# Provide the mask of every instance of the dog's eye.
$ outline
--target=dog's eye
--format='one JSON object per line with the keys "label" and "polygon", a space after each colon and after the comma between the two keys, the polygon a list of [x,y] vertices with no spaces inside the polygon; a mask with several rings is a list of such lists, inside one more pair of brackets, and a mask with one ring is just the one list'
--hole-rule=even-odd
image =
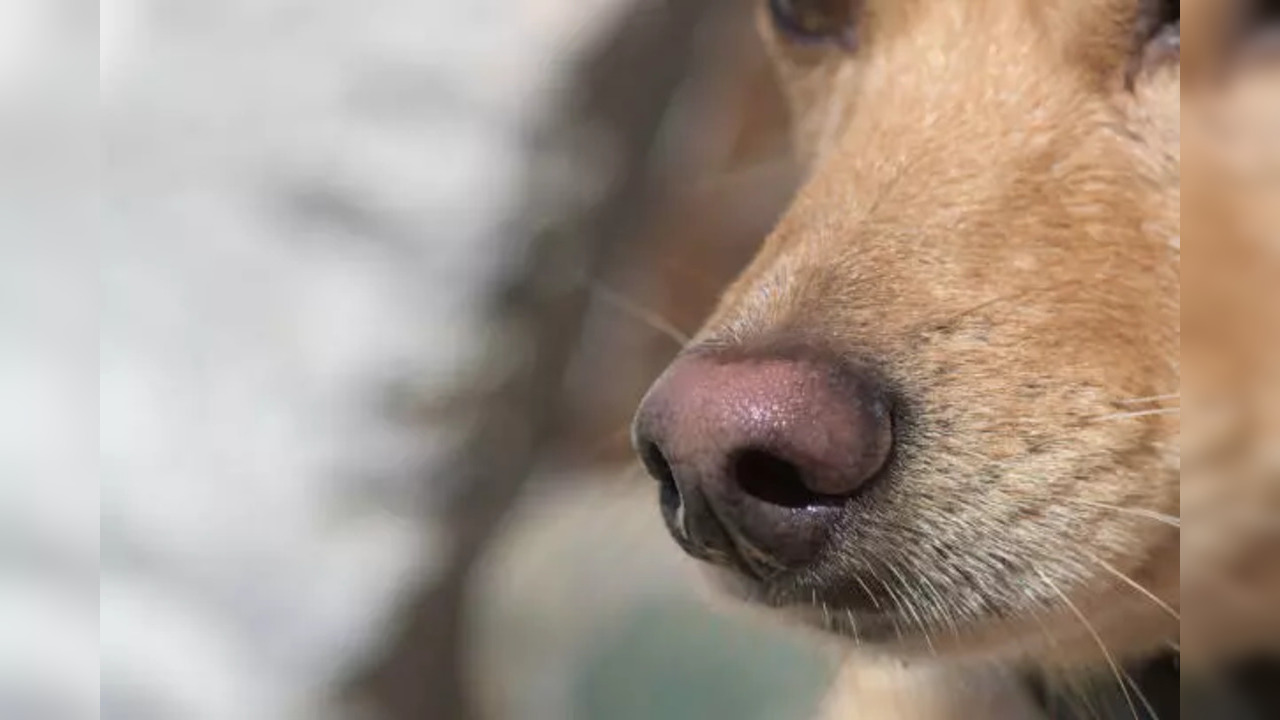
{"label": "dog's eye", "polygon": [[769,8],[774,24],[788,37],[803,41],[836,43],[852,49],[856,0],[768,0]]}

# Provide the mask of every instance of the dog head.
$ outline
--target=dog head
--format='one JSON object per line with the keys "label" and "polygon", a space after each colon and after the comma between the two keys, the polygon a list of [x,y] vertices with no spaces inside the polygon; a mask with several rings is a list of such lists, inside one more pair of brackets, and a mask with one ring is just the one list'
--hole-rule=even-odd
{"label": "dog head", "polygon": [[1065,659],[1141,651],[1177,634],[1179,543],[1178,357],[1179,345],[1179,4],[1129,0],[765,0],[759,20],[792,105],[808,178],[778,225],[696,338],[649,391],[633,427],[637,449],[660,484],[663,512],[673,535],[686,551],[713,564],[727,589],[862,641],[902,652],[1028,653]]}

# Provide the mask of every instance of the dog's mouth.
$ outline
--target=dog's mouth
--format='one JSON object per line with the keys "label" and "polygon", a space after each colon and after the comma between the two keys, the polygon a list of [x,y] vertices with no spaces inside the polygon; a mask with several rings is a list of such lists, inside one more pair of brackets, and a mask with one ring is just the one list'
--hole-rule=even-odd
{"label": "dog's mouth", "polygon": [[717,563],[719,589],[747,604],[767,609],[781,617],[824,633],[849,638],[859,645],[894,646],[905,650],[915,647],[934,652],[934,644],[944,639],[959,638],[964,628],[954,622],[945,623],[932,616],[926,617],[886,586],[879,594],[871,590],[872,580],[856,580],[855,587],[833,591],[805,583],[802,575],[764,580],[722,563]]}
{"label": "dog's mouth", "polygon": [[[1009,393],[1019,377],[985,380],[991,399],[1015,411],[1000,416],[929,399],[949,396],[940,384],[905,393],[903,383],[831,354],[750,347],[744,350],[707,349],[683,354],[649,392],[636,419],[632,441],[654,483],[668,533],[686,554],[711,565],[728,595],[834,635],[897,652],[1003,656],[1041,650],[1047,641],[1040,620],[1054,621],[1054,634],[1074,641],[1079,619],[1064,608],[1072,601],[1086,602],[1097,613],[1099,596],[1136,592],[1095,566],[1095,555],[1126,570],[1146,563],[1137,559],[1167,547],[1165,533],[1152,530],[1152,520],[1116,509],[1139,501],[1113,496],[1116,484],[1086,479],[1115,469],[1110,454],[1081,454],[1079,436],[1065,437],[1075,418],[1094,416],[1111,393],[1082,391],[1080,383],[1054,382],[1038,372],[1023,378],[1037,405],[1049,388],[1061,386],[1072,404],[1052,422],[1021,406],[1023,396]],[[1119,440],[1145,449],[1149,432],[1134,429]],[[1081,420],[1087,434],[1115,449],[1117,440]],[[1162,486],[1140,505],[1162,507]],[[1143,637],[1165,629],[1143,622]],[[945,381],[973,383],[970,376]]]}
{"label": "dog's mouth", "polygon": [[[920,600],[919,588],[928,587],[928,580],[867,555],[853,557],[839,551],[841,540],[834,531],[845,514],[866,510],[836,504],[807,506],[799,512],[820,517],[827,533],[815,554],[799,565],[789,565],[762,549],[721,517],[713,504],[695,488],[680,489],[663,463],[650,459],[651,470],[659,482],[659,505],[670,536],[686,554],[711,566],[720,589],[748,604],[768,609],[822,631],[850,638],[860,643],[931,649],[937,637],[959,638],[965,624],[937,609],[948,605],[948,598],[931,595],[928,605]],[[806,520],[796,526],[807,531],[814,524]],[[1001,613],[993,610],[990,620],[999,621]],[[867,504],[875,504],[875,498],[863,498]]]}
{"label": "dog's mouth", "polygon": [[[762,573],[760,566],[742,555],[703,557],[712,567],[713,584],[725,595],[822,633],[906,655],[962,654],[977,657],[1001,657],[1059,650],[1059,638],[1072,642],[1090,623],[1113,628],[1131,614],[1159,613],[1155,604],[1130,586],[1117,588],[1106,576],[1079,577],[1074,583],[1062,579],[1051,581],[1029,564],[1010,566],[1007,576],[969,583],[947,584],[944,571],[891,563],[890,558],[832,552],[819,564],[801,569]],[[1101,601],[1119,591],[1114,603]],[[1085,644],[1094,642],[1091,635],[1082,637]],[[1143,618],[1139,623],[1145,628],[1150,622]]]}

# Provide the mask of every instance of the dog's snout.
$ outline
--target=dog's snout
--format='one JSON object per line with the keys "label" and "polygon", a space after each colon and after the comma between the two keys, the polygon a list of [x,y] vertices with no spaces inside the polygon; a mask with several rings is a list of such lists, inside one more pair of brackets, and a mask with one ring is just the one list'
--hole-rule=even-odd
{"label": "dog's snout", "polygon": [[833,360],[736,353],[731,355],[693,352],[679,357],[656,383],[642,403],[634,427],[634,441],[648,471],[660,482],[664,514],[673,533],[691,553],[705,557],[718,554],[736,557],[753,569],[800,566],[813,559],[822,547],[844,504],[884,467],[893,444],[890,408],[883,392],[869,377]]}

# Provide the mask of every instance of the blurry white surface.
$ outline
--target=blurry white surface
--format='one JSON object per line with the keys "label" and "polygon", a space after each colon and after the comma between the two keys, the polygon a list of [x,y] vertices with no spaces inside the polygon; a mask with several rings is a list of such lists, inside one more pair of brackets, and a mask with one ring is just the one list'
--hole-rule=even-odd
{"label": "blurry white surface", "polygon": [[109,92],[112,88],[115,80],[123,73],[127,72],[130,59],[135,55],[142,38],[137,35],[138,9],[138,0],[99,0],[99,82],[101,92]]}
{"label": "blurry white surface", "polygon": [[56,22],[54,18],[55,4],[36,0],[0,0],[0,97],[25,93],[33,82],[36,68],[48,60],[49,49],[58,46],[53,37],[56,33]]}
{"label": "blurry white surface", "polygon": [[[499,259],[511,256],[501,225],[517,197],[524,130],[555,96],[566,60],[616,1],[272,0],[105,0],[100,8],[101,203],[42,178],[46,162],[0,169],[0,325],[5,341],[0,380],[7,407],[0,414],[0,560],[0,717],[271,720],[324,717],[326,691],[370,647],[399,594],[428,579],[439,540],[416,517],[431,499],[419,489],[450,440],[402,425],[385,408],[390,388],[446,386],[475,353],[481,330],[477,302]],[[0,0],[0,90],[22,110],[61,50],[75,56],[76,36],[57,27],[69,2]],[[99,360],[100,537],[92,461],[67,449],[92,428],[92,360]],[[0,148],[8,158],[32,152],[14,129],[40,125],[30,119],[0,126]],[[101,711],[97,705],[92,591],[100,569]],[[100,281],[76,265],[96,228]],[[100,346],[83,310],[98,307]]]}
{"label": "blurry white surface", "polygon": [[91,94],[78,105],[70,104],[77,89],[66,82],[86,53],[77,47],[79,27],[68,3],[33,0],[0,0],[0,395],[5,401],[0,407],[0,717],[49,720],[95,717],[98,713],[98,620],[97,587],[99,556],[97,464],[97,328],[94,259],[89,245],[94,219],[86,152],[90,144],[92,127]]}

